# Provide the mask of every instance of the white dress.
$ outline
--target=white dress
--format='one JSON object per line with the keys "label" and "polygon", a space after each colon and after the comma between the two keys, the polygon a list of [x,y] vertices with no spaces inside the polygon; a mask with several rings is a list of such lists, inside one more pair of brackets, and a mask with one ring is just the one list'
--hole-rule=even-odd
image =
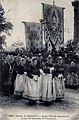
{"label": "white dress", "polygon": [[65,82],[64,84],[65,79],[62,74],[59,74],[58,77],[56,77],[54,78],[55,82],[55,91],[54,96],[55,94],[56,98],[63,99],[64,98],[65,90]]}
{"label": "white dress", "polygon": [[[40,72],[36,67],[30,66],[28,71],[27,74],[24,87],[23,97],[30,100],[39,100],[39,95],[40,97],[39,92],[39,83],[40,77],[38,77],[38,72]],[[35,76],[35,74],[36,74],[36,75]]]}
{"label": "white dress", "polygon": [[42,85],[42,101],[44,101],[51,102],[53,98],[52,93],[52,74],[43,74]]}
{"label": "white dress", "polygon": [[31,100],[38,100],[39,98],[38,85],[38,77],[36,76],[34,77],[37,77],[36,80],[33,78],[31,79],[30,77],[26,76],[26,82],[24,86],[24,88],[23,97]]}
{"label": "white dress", "polygon": [[23,75],[17,74],[15,82],[15,86],[14,93],[16,95],[22,95],[24,88],[24,73]]}
{"label": "white dress", "polygon": [[[45,68],[46,71],[48,71],[50,72],[44,72],[42,76],[42,101],[49,102],[50,102],[54,99],[53,96],[53,89],[52,85],[53,87],[52,78],[52,70],[55,68],[51,67],[52,68],[48,67],[50,68]],[[47,70],[47,69],[48,69],[49,70]]]}

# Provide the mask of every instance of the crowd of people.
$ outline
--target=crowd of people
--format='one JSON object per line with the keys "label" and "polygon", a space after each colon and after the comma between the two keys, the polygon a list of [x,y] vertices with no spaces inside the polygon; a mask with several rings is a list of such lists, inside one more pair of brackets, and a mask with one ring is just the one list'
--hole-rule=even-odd
{"label": "crowd of people", "polygon": [[72,86],[77,88],[79,85],[79,81],[78,72],[77,74],[78,69],[76,65],[75,59],[71,59],[71,58],[68,59],[70,62],[70,64],[66,65],[65,64],[67,61],[67,59],[63,53],[61,50],[57,52],[59,53],[57,57],[55,55],[56,60],[54,60],[54,56],[53,56],[50,54],[49,53],[46,57],[41,54],[43,53],[39,53],[33,56],[23,56],[19,54],[15,55],[11,54],[6,54],[4,58],[3,56],[2,69],[2,79],[1,83],[2,89],[2,93],[5,95],[14,95],[14,98],[18,100],[19,99],[25,98],[26,99],[29,101],[29,105],[35,105],[37,101],[43,102],[44,104],[49,105],[53,103],[53,101],[59,101],[63,99],[65,94],[65,87],[68,86]]}

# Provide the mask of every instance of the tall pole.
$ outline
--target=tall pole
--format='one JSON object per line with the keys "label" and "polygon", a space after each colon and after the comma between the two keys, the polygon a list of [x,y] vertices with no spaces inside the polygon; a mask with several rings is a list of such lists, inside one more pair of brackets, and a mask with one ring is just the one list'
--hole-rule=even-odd
{"label": "tall pole", "polygon": [[53,7],[55,4],[55,0],[53,0]]}
{"label": "tall pole", "polygon": [[65,8],[62,8],[63,20],[62,19],[63,25],[63,40],[61,44],[65,43],[64,42],[64,12]]}
{"label": "tall pole", "polygon": [[75,48],[75,50],[78,46],[79,40],[79,0],[74,0],[72,3],[73,8],[74,6],[74,42],[73,40]]}
{"label": "tall pole", "polygon": [[25,34],[25,44],[26,44],[25,48],[27,51],[27,43],[26,39],[27,41],[26,32],[26,26],[24,21],[21,22],[24,24]]}
{"label": "tall pole", "polygon": [[41,51],[43,48],[43,19],[40,19],[41,27]]}

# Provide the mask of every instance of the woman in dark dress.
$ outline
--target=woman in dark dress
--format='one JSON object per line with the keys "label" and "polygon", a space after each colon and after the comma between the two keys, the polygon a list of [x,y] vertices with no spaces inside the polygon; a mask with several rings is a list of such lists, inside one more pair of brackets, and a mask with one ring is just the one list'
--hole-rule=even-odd
{"label": "woman in dark dress", "polygon": [[54,96],[57,97],[55,98],[60,100],[64,98],[65,88],[65,83],[64,85],[65,80],[64,75],[65,68],[63,64],[63,58],[60,56],[58,59],[58,63],[55,65],[54,70],[54,77],[53,75],[54,78],[53,79],[55,83],[55,87]]}
{"label": "woman in dark dress", "polygon": [[11,82],[12,83],[11,88],[11,93],[14,94],[14,84],[16,79],[17,73],[16,74],[17,69],[16,71],[17,67],[16,57],[14,57],[13,66],[13,70]]}
{"label": "woman in dark dress", "polygon": [[79,84],[79,80],[77,79],[79,79],[77,73],[77,68],[75,64],[76,63],[72,61],[70,66],[69,69],[69,70],[66,81],[66,85],[67,87],[78,88]]}
{"label": "woman in dark dress", "polygon": [[15,83],[14,94],[15,95],[17,99],[21,98],[23,93],[24,87],[24,70],[23,61],[22,63],[23,59],[21,58],[16,69],[17,76],[16,77]]}
{"label": "woman in dark dress", "polygon": [[12,70],[10,62],[10,57],[9,54],[6,58],[4,65],[3,74],[3,80],[4,78],[3,83],[3,91],[5,95],[10,95],[11,93],[11,70]]}
{"label": "woman in dark dress", "polygon": [[47,59],[47,61],[44,67],[43,68],[43,75],[42,79],[43,77],[42,82],[42,98],[41,98],[44,103],[46,104],[44,105],[50,105],[50,103],[51,103],[53,99],[52,88],[52,71],[54,68],[52,64],[52,57],[50,54]]}
{"label": "woman in dark dress", "polygon": [[32,105],[36,104],[36,101],[39,100],[39,96],[38,83],[38,78],[40,75],[40,71],[37,65],[37,60],[34,56],[34,58],[32,58],[32,62],[30,66],[29,64],[29,67],[27,71],[27,80],[26,84],[27,84],[24,89],[23,97],[28,99],[29,100],[29,104]]}

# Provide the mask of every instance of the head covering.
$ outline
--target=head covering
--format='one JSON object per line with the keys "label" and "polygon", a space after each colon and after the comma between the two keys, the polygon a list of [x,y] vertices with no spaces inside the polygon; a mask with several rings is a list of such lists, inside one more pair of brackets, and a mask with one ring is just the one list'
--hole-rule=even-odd
{"label": "head covering", "polygon": [[48,58],[51,58],[53,56],[49,55],[48,54]]}
{"label": "head covering", "polygon": [[24,58],[22,58],[21,57],[20,62],[23,62],[24,60]]}
{"label": "head covering", "polygon": [[58,62],[61,60],[63,60],[62,56],[59,56],[58,58]]}
{"label": "head covering", "polygon": [[63,48],[64,46],[64,44],[63,44],[59,46],[59,48]]}
{"label": "head covering", "polygon": [[35,57],[34,57],[30,60],[33,62],[38,59]]}
{"label": "head covering", "polygon": [[75,62],[73,60],[71,63],[71,66],[74,66],[75,64]]}
{"label": "head covering", "polygon": [[60,55],[58,59],[60,60],[63,59]]}
{"label": "head covering", "polygon": [[39,53],[39,56],[41,56],[41,53]]}

